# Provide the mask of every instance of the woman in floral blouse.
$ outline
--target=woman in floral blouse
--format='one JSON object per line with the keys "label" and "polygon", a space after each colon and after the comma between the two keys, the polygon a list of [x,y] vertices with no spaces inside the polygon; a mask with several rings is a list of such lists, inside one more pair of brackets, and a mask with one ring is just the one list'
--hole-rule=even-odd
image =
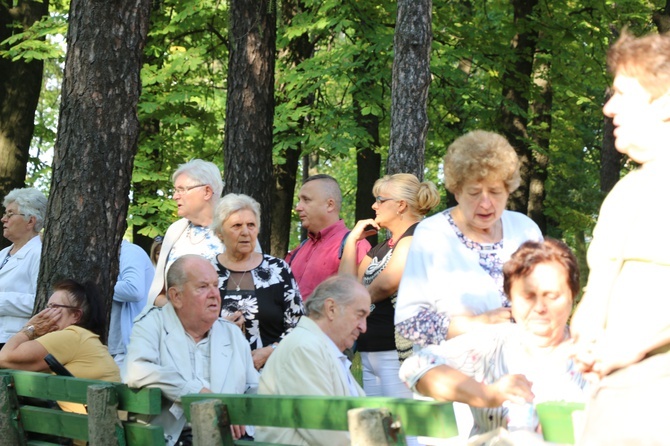
{"label": "woman in floral blouse", "polygon": [[250,344],[255,367],[261,369],[282,338],[293,329],[304,312],[301,295],[289,266],[281,259],[255,251],[260,223],[260,205],[251,197],[241,194],[227,194],[217,205],[212,226],[215,233],[225,245],[225,251],[216,257],[222,301],[221,315],[238,324],[244,332]]}
{"label": "woman in floral blouse", "polygon": [[454,196],[458,204],[421,222],[415,231],[398,292],[395,319],[397,332],[419,345],[437,344],[481,325],[511,321],[511,316],[508,301],[503,292],[502,265],[524,241],[543,239],[538,226],[525,215],[505,210],[509,195],[517,189],[520,183],[520,163],[515,151],[504,137],[495,133],[480,130],[471,132],[455,140],[448,149],[444,162],[445,187]]}

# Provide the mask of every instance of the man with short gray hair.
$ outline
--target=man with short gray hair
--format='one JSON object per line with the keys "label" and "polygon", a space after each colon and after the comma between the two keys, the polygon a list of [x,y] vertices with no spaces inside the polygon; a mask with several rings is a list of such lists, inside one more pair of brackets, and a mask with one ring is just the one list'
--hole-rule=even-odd
{"label": "man with short gray hair", "polygon": [[[307,315],[302,317],[296,327],[281,343],[265,365],[259,385],[259,394],[286,395],[357,396],[364,396],[364,392],[349,370],[351,364],[343,352],[354,344],[360,334],[366,332],[366,321],[371,303],[370,296],[365,287],[350,276],[335,276],[322,281],[305,304]],[[266,428],[258,427],[255,440],[297,445],[348,445],[350,440],[347,432],[321,430]]]}

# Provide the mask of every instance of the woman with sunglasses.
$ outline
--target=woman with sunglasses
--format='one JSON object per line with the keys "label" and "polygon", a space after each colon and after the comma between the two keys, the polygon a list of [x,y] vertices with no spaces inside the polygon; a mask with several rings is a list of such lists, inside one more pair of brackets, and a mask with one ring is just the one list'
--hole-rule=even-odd
{"label": "woman with sunglasses", "polygon": [[[64,366],[74,377],[119,382],[121,379],[118,367],[105,346],[106,338],[103,303],[96,285],[91,282],[81,284],[69,278],[56,283],[46,308],[31,318],[23,328],[7,342],[0,352],[0,367],[40,372],[49,372],[49,367],[44,359],[49,353]],[[70,411],[80,411],[80,405],[69,406]]]}
{"label": "woman with sunglasses", "polygon": [[[395,337],[394,317],[397,292],[414,231],[417,225],[431,209],[440,204],[440,195],[432,182],[421,182],[412,174],[401,173],[385,176],[375,182],[372,194],[377,198],[372,207],[376,214],[375,218],[358,221],[346,241],[339,269],[339,274],[352,274],[359,278],[369,291],[372,301],[371,312],[367,319],[367,331],[359,336],[357,346],[361,354],[363,369],[363,386],[367,396],[387,396],[411,398],[412,394],[399,379],[400,357],[410,355],[411,344],[405,346]],[[356,243],[384,228],[390,236],[370,250],[360,264],[356,266]]]}

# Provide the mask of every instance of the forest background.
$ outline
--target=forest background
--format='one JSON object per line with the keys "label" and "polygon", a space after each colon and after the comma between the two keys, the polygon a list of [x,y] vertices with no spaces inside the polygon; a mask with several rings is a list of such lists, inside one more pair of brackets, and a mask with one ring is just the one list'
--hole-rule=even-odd
{"label": "forest background", "polygon": [[[589,0],[552,2],[539,0],[406,1],[356,0],[136,0],[125,6],[111,1],[103,12],[89,0],[0,0],[0,197],[14,188],[32,184],[48,193],[69,178],[79,183],[79,201],[96,200],[100,185],[87,190],[79,176],[92,152],[86,152],[55,179],[52,164],[59,138],[62,147],[78,146],[67,131],[90,117],[74,113],[60,101],[78,84],[89,82],[82,60],[109,59],[108,71],[124,72],[126,59],[141,62],[141,93],[131,108],[140,120],[131,156],[119,155],[133,169],[114,200],[100,204],[102,213],[112,205],[120,209],[109,229],[121,233],[95,248],[94,226],[101,226],[95,208],[82,207],[92,226],[70,221],[52,196],[48,215],[60,217],[46,236],[41,275],[45,290],[58,262],[64,270],[77,271],[77,259],[62,266],[68,254],[89,265],[111,257],[97,278],[108,278],[107,291],[115,279],[115,255],[122,235],[145,248],[176,219],[176,207],[171,198],[171,173],[181,164],[195,157],[215,162],[223,171],[227,190],[248,193],[264,205],[260,242],[265,250],[280,257],[300,240],[299,220],[292,211],[300,179],[317,172],[331,174],[339,180],[344,196],[343,216],[348,224],[372,215],[372,183],[385,173],[407,170],[436,183],[444,195],[440,210],[454,203],[442,186],[441,159],[449,143],[467,131],[486,128],[506,135],[522,159],[522,187],[511,197],[509,207],[531,216],[548,236],[565,240],[578,254],[586,278],[585,251],[604,195],[631,166],[613,148],[611,123],[600,112],[611,82],[605,63],[607,49],[624,26],[639,34],[670,29],[670,0]],[[416,48],[429,44],[430,84],[425,84],[427,127],[408,129],[419,143],[408,147],[397,144],[403,122],[391,116],[411,105],[393,99],[399,71],[393,60],[401,48]],[[116,41],[116,59],[103,51],[78,54],[68,81],[65,40],[105,38],[105,28],[117,17],[120,40],[137,41],[142,54],[134,54]],[[241,72],[233,49],[252,34],[265,50],[265,64],[257,72]],[[270,82],[272,97],[247,117],[242,83]],[[427,36],[420,17],[410,24],[409,40],[398,39],[402,9],[409,15],[426,10]],[[404,169],[392,156],[414,155],[419,153],[418,168]],[[118,74],[129,97],[140,87]],[[271,169],[257,168],[255,161],[271,153]],[[117,180],[113,175],[105,179],[112,188]],[[144,43],[142,21],[149,32]],[[52,267],[44,274],[46,256]],[[417,82],[409,74],[403,82]]]}

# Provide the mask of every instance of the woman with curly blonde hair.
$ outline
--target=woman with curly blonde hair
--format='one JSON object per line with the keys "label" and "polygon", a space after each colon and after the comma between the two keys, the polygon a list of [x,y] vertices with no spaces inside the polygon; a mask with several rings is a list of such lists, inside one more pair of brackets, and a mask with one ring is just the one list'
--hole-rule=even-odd
{"label": "woman with curly blonde hair", "polygon": [[519,161],[514,149],[503,136],[492,132],[477,130],[456,139],[448,149],[444,159],[445,187],[456,198],[457,205],[425,220],[416,229],[399,290],[395,321],[398,332],[419,345],[437,344],[482,324],[509,322],[511,318],[508,301],[503,291],[502,265],[525,240],[541,240],[542,236],[538,226],[526,216],[519,213],[505,210],[509,196],[520,184]]}

